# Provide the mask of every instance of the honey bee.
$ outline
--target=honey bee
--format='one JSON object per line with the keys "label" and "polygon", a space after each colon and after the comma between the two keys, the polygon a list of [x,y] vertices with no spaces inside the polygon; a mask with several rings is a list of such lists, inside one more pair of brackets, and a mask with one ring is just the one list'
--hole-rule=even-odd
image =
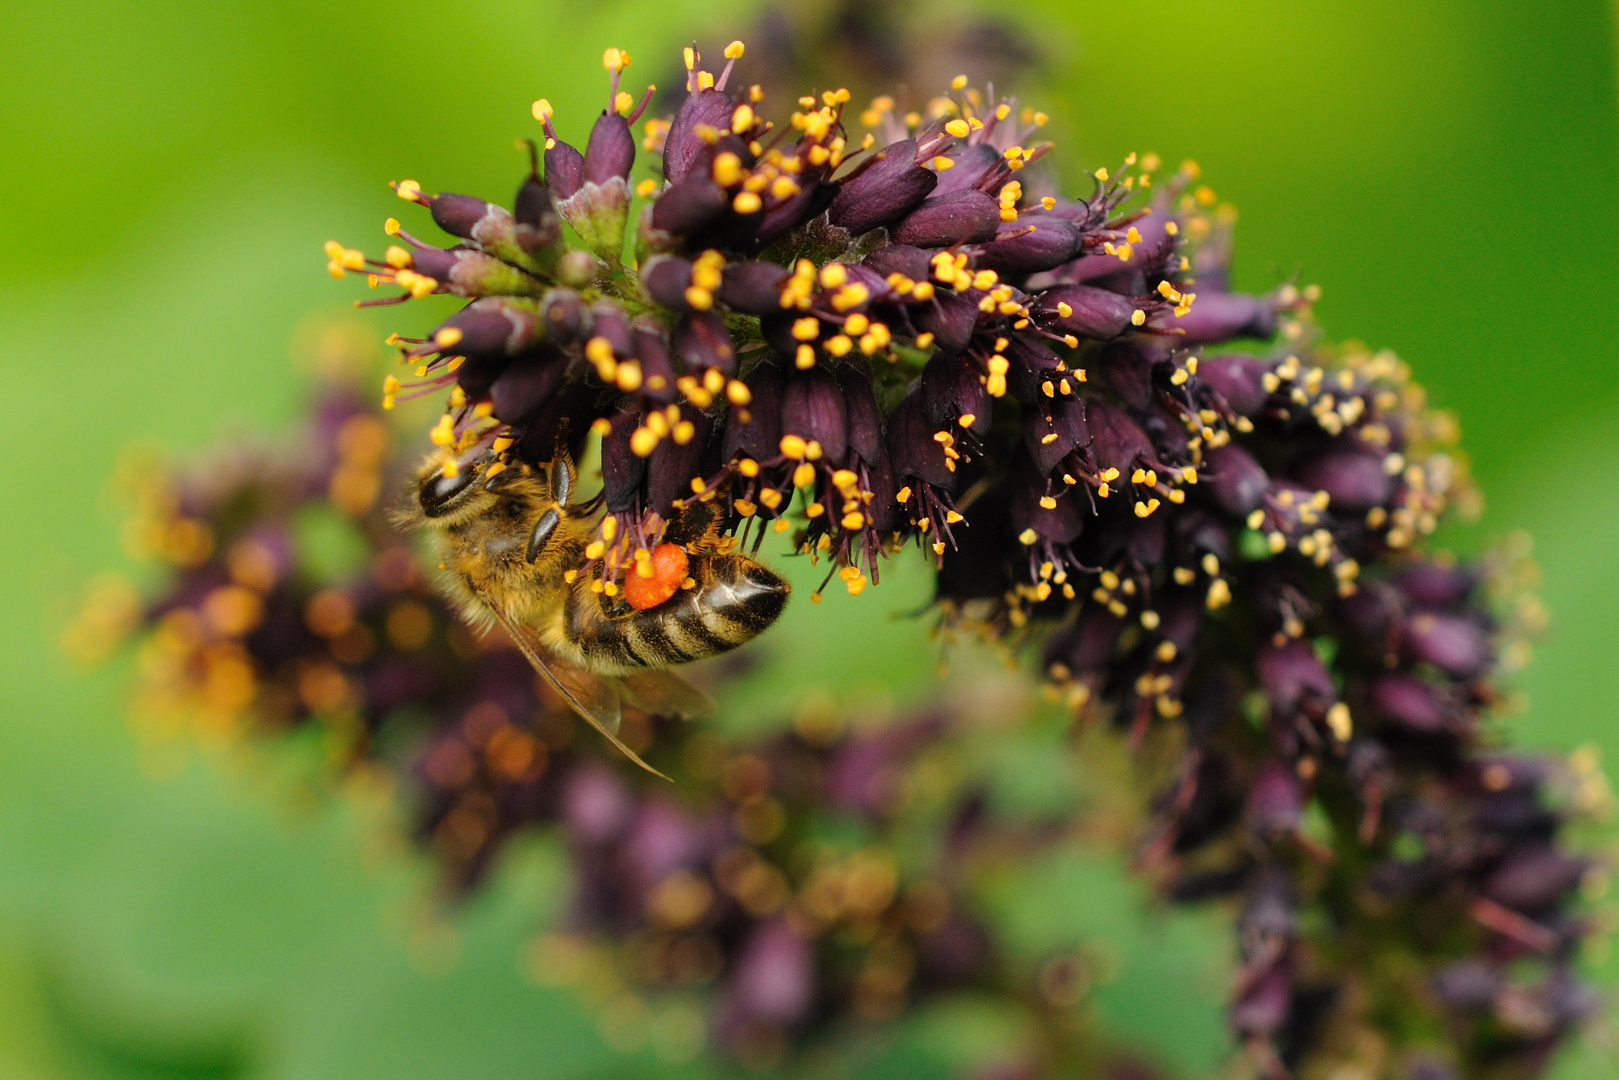
{"label": "honey bee", "polygon": [[791,587],[758,561],[723,550],[715,529],[717,512],[711,503],[694,503],[671,520],[661,544],[625,570],[622,585],[609,588],[583,568],[598,525],[592,512],[569,503],[577,478],[574,465],[563,449],[544,468],[503,461],[488,453],[446,477],[447,448],[429,455],[418,470],[414,507],[405,522],[428,531],[438,556],[443,590],[474,626],[500,622],[524,656],[594,728],[640,767],[656,772],[618,738],[622,701],[653,714],[692,718],[711,709],[709,699],[667,668],[731,651],[766,630],[782,612]]}

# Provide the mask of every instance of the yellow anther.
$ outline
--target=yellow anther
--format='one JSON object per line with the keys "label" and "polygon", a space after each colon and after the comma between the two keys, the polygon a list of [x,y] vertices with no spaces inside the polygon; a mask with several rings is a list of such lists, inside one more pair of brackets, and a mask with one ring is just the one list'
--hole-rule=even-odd
{"label": "yellow anther", "polygon": [[695,310],[706,311],[712,308],[714,301],[713,292],[698,285],[693,285],[684,290],[684,297],[687,304]]}
{"label": "yellow anther", "polygon": [[725,47],[723,54],[725,58],[731,60],[740,59],[744,54],[745,48],[744,43],[740,40],[734,40]]}
{"label": "yellow anther", "polygon": [[1335,738],[1341,742],[1348,742],[1353,732],[1352,718],[1348,706],[1342,702],[1338,702],[1328,709],[1326,716],[1326,721]]}
{"label": "yellow anther", "polygon": [[712,165],[711,174],[714,180],[723,187],[731,186],[741,181],[746,174],[738,155],[732,152],[726,151],[716,156]]}
{"label": "yellow anther", "polygon": [[750,214],[758,212],[762,208],[763,202],[759,195],[749,191],[745,191],[738,194],[733,200],[733,209],[740,214]]}
{"label": "yellow anther", "polygon": [[814,367],[816,362],[816,355],[814,347],[808,344],[801,344],[796,348],[795,359],[795,367],[801,370],[808,370]]}
{"label": "yellow anther", "polygon": [[961,138],[965,137],[969,134],[971,129],[966,121],[959,118],[946,122],[945,128],[946,132],[954,137]]}
{"label": "yellow anther", "polygon": [[1037,542],[1038,538],[1038,534],[1032,527],[1026,529],[1018,535],[1019,542],[1026,546],[1031,546]]}
{"label": "yellow anther", "polygon": [[463,339],[464,334],[458,327],[442,327],[433,335],[433,344],[442,350],[453,347]]}
{"label": "yellow anther", "polygon": [[610,47],[604,51],[602,63],[608,71],[619,72],[631,64],[630,57],[628,53],[620,49]]}
{"label": "yellow anther", "polygon": [[633,453],[640,457],[647,457],[655,450],[660,437],[653,431],[647,427],[642,426],[637,428],[630,436],[630,445]]}
{"label": "yellow anther", "polygon": [[806,441],[800,436],[792,434],[782,436],[779,445],[780,451],[784,457],[797,460],[804,458],[807,447]]}
{"label": "yellow anther", "polygon": [[847,281],[847,269],[842,263],[830,262],[821,268],[819,276],[819,284],[826,289],[837,289],[843,286]]}

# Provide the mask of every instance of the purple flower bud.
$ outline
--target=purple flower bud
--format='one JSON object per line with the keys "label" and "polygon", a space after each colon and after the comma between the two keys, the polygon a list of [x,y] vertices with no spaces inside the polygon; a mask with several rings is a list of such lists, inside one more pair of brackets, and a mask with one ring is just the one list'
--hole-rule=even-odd
{"label": "purple flower bud", "polygon": [[1255,664],[1257,677],[1268,697],[1274,715],[1295,716],[1306,703],[1313,700],[1316,704],[1331,703],[1338,699],[1331,677],[1308,642],[1293,640],[1279,646],[1267,642],[1259,651]]}
{"label": "purple flower bud", "polygon": [[1337,602],[1338,611],[1351,633],[1368,643],[1378,646],[1384,645],[1391,629],[1403,610],[1399,595],[1393,587],[1383,582],[1367,582],[1352,595]]}
{"label": "purple flower bud", "polygon": [[[758,460],[767,460],[776,457],[782,432],[781,423],[781,404],[785,386],[785,377],[780,367],[772,362],[766,361],[757,365],[744,380],[751,393],[751,402],[746,406],[730,406],[722,447],[723,460],[730,461],[742,455]],[[747,422],[740,422],[744,413],[748,418]]]}
{"label": "purple flower bud", "polygon": [[495,417],[505,423],[517,426],[533,415],[556,391],[564,379],[569,359],[557,349],[543,348],[515,359],[491,385],[490,395]]}
{"label": "purple flower bud", "polygon": [[977,305],[970,298],[951,291],[939,291],[932,300],[913,310],[912,318],[919,331],[935,334],[934,345],[940,352],[960,353],[969,346],[980,314]]}
{"label": "purple flower bud", "polygon": [[676,312],[687,312],[692,310],[686,299],[686,290],[690,287],[693,264],[687,259],[671,256],[654,256],[643,265],[640,271],[641,284],[649,297],[659,304]]}
{"label": "purple flower bud", "polygon": [[1493,657],[1488,635],[1476,622],[1462,617],[1422,613],[1405,620],[1400,632],[1402,650],[1408,659],[1431,664],[1457,681],[1468,681],[1482,675],[1491,665]]}
{"label": "purple flower bud", "polygon": [[991,144],[981,143],[960,144],[947,155],[954,163],[952,167],[939,173],[934,194],[935,198],[973,187],[985,174],[1001,160],[1001,155]]}
{"label": "purple flower bud", "polygon": [[828,210],[830,222],[857,235],[897,220],[906,214],[932,192],[938,180],[937,174],[916,164],[917,142],[908,138],[875,151],[868,167],[842,183]]}
{"label": "purple flower bud", "polygon": [[1588,861],[1564,855],[1548,845],[1536,845],[1513,850],[1484,880],[1482,890],[1485,895],[1506,907],[1527,914],[1544,911],[1559,902],[1565,894],[1576,888],[1590,865]]}
{"label": "purple flower bud", "polygon": [[544,153],[545,167],[545,183],[555,201],[560,202],[569,198],[580,190],[585,180],[584,157],[571,145],[560,140],[553,140]]}
{"label": "purple flower bud", "polygon": [[570,289],[558,288],[549,291],[541,303],[541,316],[546,340],[559,344],[569,344],[577,341],[584,336],[589,326],[589,312],[579,294]]}
{"label": "purple flower bud", "polygon": [[1228,1021],[1235,1032],[1246,1038],[1269,1038],[1281,1030],[1287,1023],[1292,1011],[1292,978],[1286,962],[1277,962],[1257,978],[1244,985],[1229,1008]]}
{"label": "purple flower bud", "polygon": [[1275,335],[1276,327],[1276,307],[1273,298],[1234,293],[1209,293],[1198,295],[1188,312],[1181,317],[1163,316],[1154,320],[1154,324],[1179,333],[1179,339],[1182,344],[1218,343],[1241,337],[1267,340]]}
{"label": "purple flower bud", "polygon": [[602,300],[590,307],[591,325],[591,336],[605,338],[612,350],[615,357],[621,359],[630,357],[635,353],[629,321],[621,309],[611,301]]}
{"label": "purple flower bud", "polygon": [[808,441],[818,442],[827,460],[839,465],[843,464],[847,449],[847,417],[843,394],[834,376],[822,366],[802,371],[795,370],[788,374],[782,401],[782,429],[784,434],[795,434]]}
{"label": "purple flower bud", "polygon": [[970,243],[984,243],[994,239],[1000,220],[1000,209],[997,201],[979,190],[970,188],[927,199],[891,230],[891,239],[896,243],[926,248],[937,248]]}
{"label": "purple flower bud", "polygon": [[1063,219],[1049,215],[1023,214],[1015,222],[1001,222],[994,240],[978,248],[974,257],[974,264],[977,268],[994,270],[1002,277],[1014,278],[1052,269],[1068,261],[1081,249],[1083,238],[1078,228]]}
{"label": "purple flower bud", "polygon": [[885,452],[880,410],[876,401],[870,377],[858,364],[846,360],[837,366],[835,373],[845,406],[849,448],[865,462],[874,463],[884,460]]}
{"label": "purple flower bud", "polygon": [[696,373],[708,369],[716,370],[728,377],[734,374],[736,367],[735,346],[720,314],[714,311],[701,311],[687,314],[676,324],[672,341],[674,352],[687,372]]}
{"label": "purple flower bud", "polygon": [[1295,478],[1304,486],[1327,492],[1332,510],[1357,515],[1386,503],[1393,491],[1393,480],[1385,471],[1380,458],[1351,450],[1341,450],[1315,456],[1301,463],[1295,471]]}
{"label": "purple flower bud", "polygon": [[743,1029],[761,1026],[772,1028],[790,1028],[806,1018],[814,1002],[817,986],[811,945],[780,920],[755,926],[743,944],[727,983],[720,1012],[720,1028],[733,1037]]}
{"label": "purple flower bud", "polygon": [[1056,388],[1066,376],[1073,388],[1075,377],[1068,369],[1062,356],[1039,339],[1027,334],[1014,334],[1005,353],[1011,363],[1007,378],[1009,393],[1028,406],[1045,398],[1045,384],[1049,382]]}
{"label": "purple flower bud", "polygon": [[1263,377],[1274,365],[1254,357],[1232,354],[1213,357],[1200,357],[1197,378],[1217,392],[1237,415],[1247,417],[1258,416],[1271,394],[1263,387]]}
{"label": "purple flower bud", "polygon": [[633,354],[640,364],[642,377],[640,392],[646,398],[665,404],[673,402],[677,396],[676,377],[669,355],[668,343],[659,324],[651,318],[644,317],[635,324]]}
{"label": "purple flower bud", "polygon": [[[1137,308],[1134,301],[1117,293],[1087,285],[1058,285],[1041,294],[1038,303],[1045,324],[1057,330],[1096,340],[1108,340],[1118,337],[1131,329]],[[1066,305],[1070,314],[1063,315],[1058,305]]]}
{"label": "purple flower bud", "polygon": [[1257,460],[1246,450],[1234,442],[1210,451],[1207,456],[1207,468],[1198,485],[1198,491],[1209,497],[1220,510],[1233,517],[1244,518],[1260,505],[1261,499],[1269,485],[1269,479]]}
{"label": "purple flower bud", "polygon": [[1068,544],[1079,537],[1089,514],[1088,507],[1081,505],[1079,498],[1059,482],[1054,485],[1048,477],[1036,471],[1034,463],[1025,458],[1020,461],[1009,478],[1011,522],[1012,528],[1017,534],[1031,528],[1041,537],[1056,544]]}
{"label": "purple flower bud", "polygon": [[931,272],[930,260],[932,253],[921,248],[899,244],[888,244],[873,251],[862,260],[863,265],[885,278],[894,273],[900,273],[916,282],[927,281]]}
{"label": "purple flower bud", "polygon": [[761,251],[780,236],[822,213],[837,194],[838,186],[823,180],[804,180],[798,193],[766,209],[758,218],[751,241],[747,245],[750,251]]}
{"label": "purple flower bud", "polygon": [[546,462],[553,458],[559,444],[566,446],[570,454],[577,460],[590,427],[588,417],[594,416],[600,387],[590,379],[565,380],[559,391],[551,395],[526,423],[520,427],[516,451],[520,459],[529,463]]}
{"label": "purple flower bud", "polygon": [[572,840],[594,846],[604,845],[615,839],[628,824],[633,807],[632,797],[618,773],[604,766],[589,763],[572,771],[564,783],[561,800],[560,815]]}
{"label": "purple flower bud", "polygon": [[583,158],[582,176],[585,182],[603,185],[613,178],[628,179],[635,158],[635,141],[626,118],[616,112],[603,111],[593,126]]}
{"label": "purple flower bud", "polygon": [[1379,716],[1406,729],[1425,735],[1435,735],[1444,732],[1447,726],[1446,710],[1439,696],[1433,688],[1411,675],[1395,673],[1377,676],[1367,688],[1368,703]]}
{"label": "purple flower bud", "polygon": [[705,174],[698,173],[672,185],[661,193],[652,205],[651,220],[653,227],[674,236],[689,236],[708,228],[725,214],[729,206],[725,191]]}
{"label": "purple flower bud", "polygon": [[635,409],[627,409],[616,414],[610,419],[608,432],[603,436],[601,460],[605,498],[609,512],[617,513],[632,510],[639,498],[646,473],[647,459],[634,453],[631,447],[631,435],[641,425],[642,413]]}
{"label": "purple flower bud", "polygon": [[501,217],[510,217],[504,209],[472,196],[446,193],[432,197],[429,201],[430,212],[435,223],[446,232],[465,239],[474,239],[477,228],[492,214]]}
{"label": "purple flower bud", "polygon": [[681,403],[682,420],[692,422],[694,435],[683,444],[673,437],[660,440],[647,462],[647,507],[667,518],[673,517],[675,501],[688,499],[693,494],[692,481],[700,476],[702,461],[713,424],[707,414],[686,403]]}
{"label": "purple flower bud", "polygon": [[689,866],[703,855],[703,836],[700,827],[677,804],[665,798],[653,798],[644,802],[632,819],[619,845],[619,869],[627,874],[636,892],[648,890],[673,873]]}
{"label": "purple flower bud", "polygon": [[776,264],[750,260],[729,263],[724,269],[718,298],[733,310],[760,316],[781,314],[780,286],[788,278],[788,270]]}
{"label": "purple flower bud", "polygon": [[1115,616],[1102,605],[1087,604],[1075,622],[1056,633],[1047,644],[1044,657],[1046,665],[1063,664],[1072,672],[1081,673],[1100,670],[1110,663],[1117,651],[1119,639],[1128,625],[1123,619]]}
{"label": "purple flower bud", "polygon": [[1441,610],[1453,608],[1464,603],[1479,583],[1479,573],[1471,567],[1443,565],[1435,562],[1424,562],[1405,570],[1395,577],[1394,584],[1414,607],[1430,610]]}
{"label": "purple flower bud", "polygon": [[[954,430],[959,426],[982,433],[989,431],[992,406],[991,399],[977,365],[965,356],[937,353],[926,363],[920,379],[920,391],[925,415],[936,430]],[[971,418],[971,423],[960,422],[963,418]]]}
{"label": "purple flower bud", "polygon": [[1045,407],[1050,419],[1040,409],[1025,410],[1023,432],[1024,444],[1038,472],[1044,476],[1050,476],[1060,461],[1076,448],[1089,442],[1089,434],[1085,416],[1085,406],[1082,399],[1070,396],[1052,399]]}
{"label": "purple flower bud", "polygon": [[1256,836],[1271,842],[1294,835],[1299,829],[1305,801],[1305,793],[1295,770],[1285,762],[1273,760],[1262,766],[1252,779],[1245,803],[1244,816],[1249,828]]}
{"label": "purple flower bud", "polygon": [[1099,384],[1112,391],[1128,408],[1145,411],[1153,402],[1153,373],[1155,366],[1170,359],[1169,351],[1149,340],[1136,338],[1111,344],[1102,350],[1092,370],[1092,376]]}
{"label": "purple flower bud", "polygon": [[700,126],[709,128],[713,132],[729,129],[736,103],[729,94],[709,88],[688,94],[676,112],[665,140],[663,155],[664,176],[673,185],[686,178],[699,161],[706,160],[709,143],[698,130]]}
{"label": "purple flower bud", "polygon": [[1115,468],[1127,479],[1138,461],[1153,461],[1153,450],[1150,439],[1140,425],[1120,408],[1099,399],[1088,399],[1085,420],[1091,438],[1090,453],[1100,469]]}
{"label": "purple flower bud", "polygon": [[445,352],[455,355],[515,355],[532,345],[540,335],[540,322],[531,306],[520,301],[511,301],[501,298],[486,298],[475,302],[443,322],[434,332],[435,341],[451,336],[453,343],[444,347]]}
{"label": "purple flower bud", "polygon": [[561,238],[561,225],[549,190],[537,174],[531,173],[520,185],[514,201],[515,238],[519,246],[531,255],[556,245]]}
{"label": "purple flower bud", "polygon": [[889,457],[896,479],[903,484],[914,478],[943,491],[949,491],[954,487],[955,475],[941,445],[934,437],[935,428],[928,423],[922,408],[919,390],[913,389],[905,398],[890,418],[888,437]]}

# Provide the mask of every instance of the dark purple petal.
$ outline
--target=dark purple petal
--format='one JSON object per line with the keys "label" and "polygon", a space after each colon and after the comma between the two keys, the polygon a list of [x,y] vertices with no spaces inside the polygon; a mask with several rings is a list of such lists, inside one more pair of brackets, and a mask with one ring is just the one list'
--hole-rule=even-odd
{"label": "dark purple petal", "polygon": [[625,117],[615,112],[604,111],[594,124],[584,153],[582,175],[586,183],[604,184],[614,178],[628,179],[635,158],[635,140]]}
{"label": "dark purple petal", "polygon": [[[1058,285],[1042,293],[1039,300],[1039,309],[1045,316],[1045,324],[1056,330],[1073,334],[1080,337],[1101,340],[1116,338],[1130,329],[1138,306],[1129,298],[1107,290],[1085,285]],[[1062,315],[1060,305],[1065,305],[1070,314]]]}
{"label": "dark purple petal", "polygon": [[1315,456],[1298,465],[1294,476],[1304,486],[1328,492],[1332,511],[1359,515],[1385,504],[1393,492],[1393,479],[1385,472],[1381,458],[1350,450],[1342,450]]}
{"label": "dark purple petal", "polygon": [[569,144],[560,140],[554,140],[544,153],[546,186],[555,201],[562,201],[577,193],[583,185],[585,179],[583,154]]}
{"label": "dark purple petal", "polygon": [[938,181],[937,173],[916,164],[917,143],[913,138],[891,144],[874,152],[874,163],[840,186],[828,209],[830,222],[857,235],[898,220],[930,194]]}
{"label": "dark purple petal", "polygon": [[1035,214],[1023,214],[1015,222],[1004,222],[998,227],[996,239],[978,248],[974,256],[974,264],[977,268],[994,270],[1003,277],[1020,277],[1051,269],[1071,259],[1081,248],[1082,234],[1074,225],[1060,218]]}
{"label": "dark purple petal", "polygon": [[734,310],[759,316],[781,314],[780,287],[790,273],[784,268],[774,263],[747,260],[729,263],[724,269],[718,299]]}
{"label": "dark purple petal", "polygon": [[802,371],[794,370],[788,374],[782,405],[782,429],[784,434],[795,434],[806,440],[819,443],[826,458],[833,463],[842,463],[847,449],[847,417],[843,394],[835,377],[821,366]]}
{"label": "dark purple petal", "polygon": [[1269,485],[1269,479],[1261,465],[1248,451],[1234,442],[1210,451],[1207,456],[1207,465],[1199,480],[1198,491],[1209,497],[1220,510],[1233,517],[1244,518],[1260,505],[1261,499]]}
{"label": "dark purple petal", "polygon": [[1239,338],[1254,338],[1266,340],[1274,336],[1276,328],[1276,307],[1272,298],[1233,293],[1198,294],[1189,311],[1183,316],[1164,315],[1154,319],[1154,325],[1179,332],[1179,341],[1184,344],[1217,343]]}
{"label": "dark purple petal", "polygon": [[946,247],[958,244],[983,243],[993,239],[1000,224],[1000,207],[996,200],[976,189],[966,189],[926,200],[891,230],[891,238],[896,243],[928,248]]}
{"label": "dark purple petal", "polygon": [[665,140],[663,155],[665,178],[672,183],[680,183],[699,161],[706,161],[709,144],[697,130],[699,126],[705,126],[715,132],[729,129],[736,103],[729,94],[713,89],[703,89],[687,95],[677,111]]}

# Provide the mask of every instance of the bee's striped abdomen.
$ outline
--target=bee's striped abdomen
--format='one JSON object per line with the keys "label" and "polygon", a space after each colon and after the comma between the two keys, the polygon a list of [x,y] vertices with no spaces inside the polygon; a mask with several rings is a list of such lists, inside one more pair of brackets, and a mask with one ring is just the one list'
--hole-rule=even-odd
{"label": "bee's striped abdomen", "polygon": [[690,572],[696,587],[679,591],[662,605],[641,611],[622,608],[610,614],[602,608],[602,598],[581,578],[570,595],[565,616],[567,635],[592,667],[602,671],[662,668],[722,654],[748,642],[774,622],[784,608],[790,586],[762,564],[736,555],[704,555],[691,558]]}

